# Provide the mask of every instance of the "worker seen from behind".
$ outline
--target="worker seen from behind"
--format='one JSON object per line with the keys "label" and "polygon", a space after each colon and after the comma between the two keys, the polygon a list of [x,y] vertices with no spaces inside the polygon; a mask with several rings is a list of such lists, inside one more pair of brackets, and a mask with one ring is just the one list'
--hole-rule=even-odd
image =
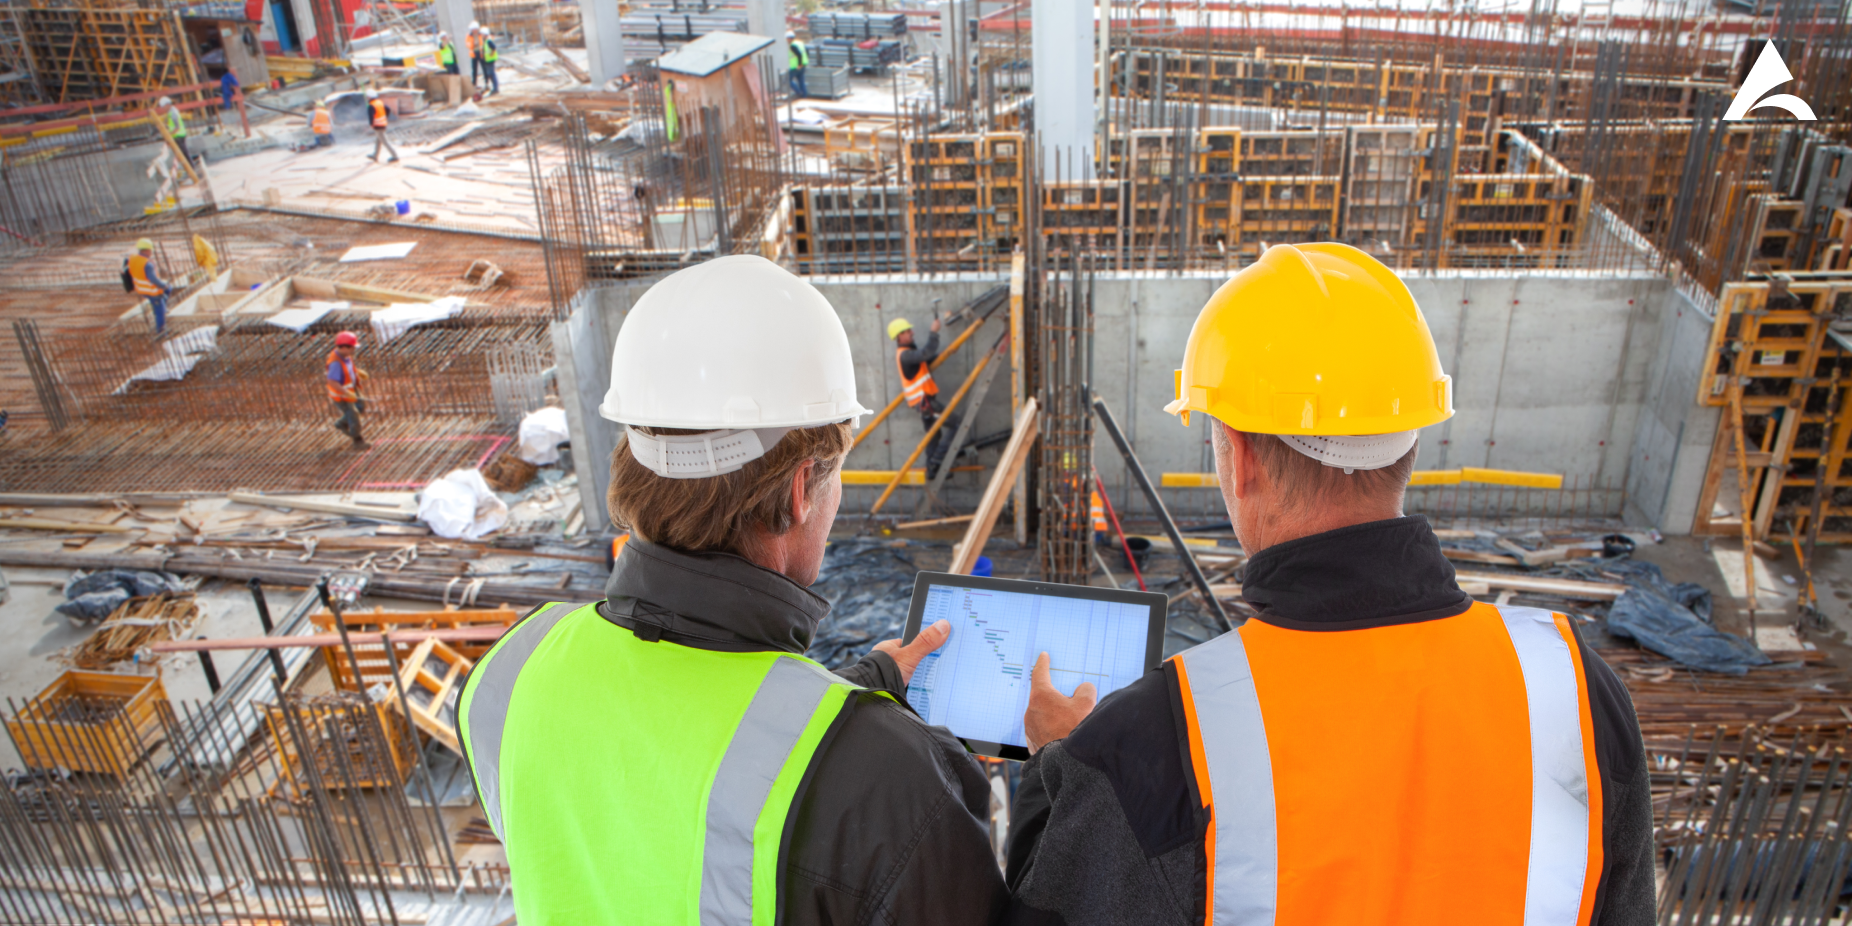
{"label": "worker seen from behind", "polygon": [[807,45],[796,37],[795,32],[787,31],[785,35],[789,51],[788,69],[791,91],[794,98],[804,98],[808,96],[804,69],[809,66],[810,60]]}
{"label": "worker seen from behind", "polygon": [[491,88],[488,96],[499,95],[499,80],[496,70],[496,63],[499,59],[499,50],[490,30],[484,26],[480,31],[479,47],[485,83]]}
{"label": "worker seen from behind", "polygon": [[240,97],[240,83],[235,73],[228,68],[222,76],[220,82],[221,104],[221,121],[225,114],[232,111],[235,103]]}
{"label": "worker seen from behind", "polygon": [[359,388],[361,381],[367,378],[367,373],[355,365],[354,358],[358,348],[358,336],[349,330],[336,334],[334,349],[327,358],[326,383],[329,396],[339,415],[334,427],[348,436],[356,449],[368,446],[362,436],[360,418],[366,407]]}
{"label": "worker seen from behind", "polygon": [[472,20],[466,33],[466,50],[470,58],[471,66],[471,82],[472,88],[479,88],[479,76],[481,69],[481,25],[477,22]]}
{"label": "worker seen from behind", "polygon": [[389,118],[388,108],[375,89],[367,89],[366,94],[370,124],[376,135],[376,146],[371,158],[377,163],[382,149],[390,155],[388,163],[397,162],[400,158],[387,137]]}
{"label": "worker seen from behind", "polygon": [[1207,418],[1222,495],[1247,560],[1241,593],[1259,612],[1239,628],[1180,654],[1092,709],[1091,688],[1069,697],[1051,685],[1044,655],[1034,671],[1024,730],[1032,750],[1013,811],[1008,872],[1018,919],[1034,923],[1097,924],[1652,924],[1655,920],[1652,798],[1638,725],[1627,691],[1563,613],[1477,602],[1462,591],[1426,519],[1402,514],[1420,429],[1453,416],[1452,390],[1419,307],[1395,273],[1357,248],[1324,243],[1275,246],[1223,285],[1200,312],[1187,342],[1172,412]]}
{"label": "worker seen from behind", "polygon": [[161,119],[181,154],[188,162],[192,161],[187,139],[188,134],[185,120],[181,112],[170,97],[162,96],[157,100],[156,111],[157,118]]}
{"label": "worker seen from behind", "polygon": [[438,61],[447,74],[459,75],[459,70],[456,52],[453,42],[447,32],[439,32],[438,37]]}
{"label": "worker seen from behind", "polygon": [[167,301],[174,289],[159,277],[153,258],[154,244],[150,238],[141,238],[135,244],[135,253],[126,259],[124,268],[134,293],[145,298],[153,315],[156,335],[164,331]]}
{"label": "worker seen from behind", "polygon": [[812,591],[841,496],[840,468],[861,415],[849,343],[837,314],[815,287],[761,257],[742,255],[717,258],[666,277],[636,301],[617,337],[603,416],[629,426],[612,458],[608,508],[618,529],[628,531],[600,603],[544,605],[508,631],[471,671],[459,702],[460,734],[485,814],[505,848],[522,926],[597,923],[698,924],[983,924],[1001,914],[1008,898],[987,835],[989,788],[982,770],[947,729],[927,727],[906,705],[904,691],[915,665],[950,636],[950,624],[938,621],[905,647],[892,640],[834,674],[804,655],[830,604]]}
{"label": "worker seen from behind", "polygon": [[314,144],[318,147],[324,147],[333,145],[332,129],[333,123],[331,113],[325,101],[317,100],[314,104],[310,120],[310,126],[314,140]]}
{"label": "worker seen from behind", "polygon": [[[931,365],[938,355],[941,323],[936,316],[931,323],[928,337],[923,348],[915,343],[913,325],[902,317],[889,322],[887,333],[896,345],[896,361],[906,403],[920,413],[923,426],[928,432],[939,418],[942,410],[936,397],[939,391],[931,371]],[[945,423],[933,437],[927,448],[927,478],[937,473],[961,420],[959,413],[945,415]]]}

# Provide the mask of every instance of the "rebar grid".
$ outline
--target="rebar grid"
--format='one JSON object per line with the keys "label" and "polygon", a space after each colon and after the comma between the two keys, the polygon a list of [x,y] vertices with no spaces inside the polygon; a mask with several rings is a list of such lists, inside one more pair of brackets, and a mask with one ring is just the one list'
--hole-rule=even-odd
{"label": "rebar grid", "polygon": [[1094,311],[1092,262],[1083,255],[1052,256],[1057,269],[1042,289],[1035,311],[1039,346],[1034,374],[1041,414],[1038,442],[1040,450],[1036,480],[1039,512],[1037,540],[1043,581],[1086,585],[1093,571],[1091,518],[1093,421],[1090,392]]}

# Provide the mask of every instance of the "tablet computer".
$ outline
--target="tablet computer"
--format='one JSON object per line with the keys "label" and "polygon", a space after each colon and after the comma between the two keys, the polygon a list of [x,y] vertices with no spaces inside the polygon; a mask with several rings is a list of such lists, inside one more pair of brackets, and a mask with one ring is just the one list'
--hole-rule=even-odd
{"label": "tablet computer", "polygon": [[1030,691],[1030,673],[1040,652],[1049,652],[1052,682],[1067,695],[1083,681],[1093,681],[1100,699],[1138,679],[1160,662],[1167,600],[1163,594],[931,572],[918,573],[903,637],[909,643],[923,628],[943,618],[952,624],[951,636],[941,648],[923,659],[911,677],[907,700],[929,724],[946,726],[976,754],[1022,760],[1029,756],[1022,722]]}

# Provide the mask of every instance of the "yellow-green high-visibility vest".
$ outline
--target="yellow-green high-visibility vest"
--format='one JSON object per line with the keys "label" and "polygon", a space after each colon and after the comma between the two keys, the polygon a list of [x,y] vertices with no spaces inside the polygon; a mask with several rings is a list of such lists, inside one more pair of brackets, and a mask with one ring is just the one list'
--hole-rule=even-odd
{"label": "yellow-green high-visibility vest", "polygon": [[647,639],[598,615],[595,605],[544,604],[503,636],[472,670],[458,704],[458,728],[485,813],[508,854],[517,917],[523,925],[606,923],[771,925],[777,913],[778,851],[799,785],[855,687],[806,657],[782,652],[718,652]]}
{"label": "yellow-green high-visibility vest", "polygon": [[187,137],[187,128],[183,117],[177,106],[171,107],[166,115],[169,131],[174,138],[178,139]]}
{"label": "yellow-green high-visibility vest", "polygon": [[447,66],[455,63],[456,59],[455,51],[453,43],[447,41],[440,45],[438,52],[439,64]]}

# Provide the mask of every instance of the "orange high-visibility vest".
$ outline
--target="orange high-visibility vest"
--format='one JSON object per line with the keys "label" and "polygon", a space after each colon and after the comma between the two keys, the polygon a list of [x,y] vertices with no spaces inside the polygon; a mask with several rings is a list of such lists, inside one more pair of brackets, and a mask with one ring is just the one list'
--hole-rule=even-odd
{"label": "orange high-visibility vest", "polygon": [[[1342,923],[1588,924],[1602,867],[1602,797],[1586,678],[1567,617],[1536,609],[1477,603],[1462,615],[1414,623],[1354,630],[1300,631],[1255,621],[1175,657],[1195,781],[1208,809],[1206,923],[1264,922],[1284,926]],[[1364,759],[1358,763],[1332,762],[1333,743]]]}
{"label": "orange high-visibility vest", "polygon": [[1092,524],[1092,529],[1096,532],[1105,533],[1111,530],[1105,515],[1102,499],[1097,489],[1091,492],[1090,509]]}
{"label": "orange high-visibility vest", "polygon": [[479,55],[481,50],[482,44],[481,36],[478,33],[472,32],[466,35],[466,46],[471,56],[475,57]]}
{"label": "orange high-visibility vest", "polygon": [[[352,359],[342,358],[337,350],[331,352],[326,361],[323,370],[329,397],[335,402],[354,402],[358,397],[357,387],[358,381],[358,372]],[[326,378],[327,366],[339,363],[342,380],[340,384]]]}
{"label": "orange high-visibility vest", "polygon": [[907,405],[917,408],[929,396],[937,395],[939,390],[931,374],[929,363],[921,362],[917,368],[916,375],[910,379],[905,374],[901,356],[907,348],[898,348],[896,355],[897,369],[902,380],[903,392]]}
{"label": "orange high-visibility vest", "polygon": [[311,120],[311,128],[313,133],[319,135],[332,133],[332,117],[327,109],[318,109],[313,112]]}
{"label": "orange high-visibility vest", "polygon": [[371,116],[371,126],[377,129],[385,129],[388,125],[388,117],[387,108],[383,100],[373,98],[370,102]]}
{"label": "orange high-visibility vest", "polygon": [[147,296],[156,296],[164,294],[164,290],[150,279],[148,273],[148,267],[152,259],[137,253],[129,258],[128,267],[133,281],[136,294]]}

